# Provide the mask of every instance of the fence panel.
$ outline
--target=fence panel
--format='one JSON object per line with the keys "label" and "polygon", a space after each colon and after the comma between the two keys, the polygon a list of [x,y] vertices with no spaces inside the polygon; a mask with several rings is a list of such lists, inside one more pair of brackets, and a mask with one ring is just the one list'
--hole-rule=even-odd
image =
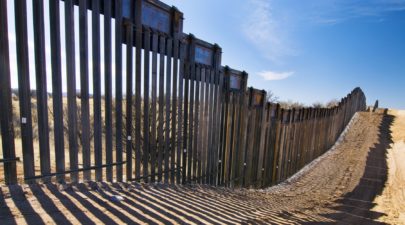
{"label": "fence panel", "polygon": [[[17,182],[17,156],[22,155],[24,180],[29,183],[39,179],[48,183],[56,175],[55,181],[127,181],[177,183],[196,183],[240,187],[263,187],[283,181],[331,147],[356,111],[365,110],[365,97],[360,88],[356,88],[335,107],[328,109],[305,108],[301,109],[283,109],[278,105],[266,102],[266,92],[252,88],[247,90],[247,73],[221,66],[221,47],[183,33],[183,14],[175,8],[156,0],[72,1],[39,1],[34,3],[32,17],[28,19],[26,0],[14,2],[15,26],[16,46],[17,60],[18,84],[11,84],[8,35],[9,31],[7,6],[5,0],[0,3],[1,104],[5,109],[0,111],[4,175],[0,176],[9,184]],[[13,114],[13,103],[18,105],[19,124],[23,152],[16,155],[14,143],[19,137],[14,137]],[[35,55],[35,73],[30,74],[28,56],[31,52]],[[33,38],[34,50],[28,48],[29,37],[27,32],[33,26],[34,34]],[[11,101],[12,88],[18,88],[18,103]],[[30,79],[35,77],[36,96],[32,94]],[[49,76],[53,82],[47,83],[47,63],[51,69]],[[35,175],[35,166],[39,166],[40,173]],[[60,23],[64,23],[65,31],[60,31]],[[64,9],[64,17],[60,17],[60,9]],[[49,50],[45,39],[49,36]],[[47,5],[50,13],[43,12]],[[65,33],[65,38],[61,40],[61,33]],[[39,156],[39,165],[34,163]],[[52,96],[46,93],[52,89]],[[30,19],[34,25],[26,23]],[[45,29],[49,20],[49,30]],[[51,157],[53,149],[56,157]]]}
{"label": "fence panel", "polygon": [[242,109],[245,108],[244,102],[247,80],[247,73],[232,69],[228,67],[223,68],[225,75],[225,86],[224,84],[225,92],[225,111],[226,111],[225,118],[227,122],[223,123],[223,128],[226,132],[224,143],[226,144],[226,153],[223,160],[221,161],[226,169],[224,170],[225,176],[224,183],[233,186],[235,181],[240,175],[239,173],[242,156],[241,155],[241,139],[240,135],[244,132],[241,128],[242,119],[241,114]]}

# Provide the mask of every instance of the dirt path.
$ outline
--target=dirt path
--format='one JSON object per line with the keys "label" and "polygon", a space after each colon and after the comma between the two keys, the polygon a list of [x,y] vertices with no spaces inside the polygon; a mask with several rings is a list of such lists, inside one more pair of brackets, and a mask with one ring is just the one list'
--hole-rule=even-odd
{"label": "dirt path", "polygon": [[[390,174],[392,161],[399,160],[400,155],[393,155],[387,168],[386,153],[392,143],[397,137],[389,132],[392,124],[397,122],[393,115],[359,113],[353,121],[351,128],[335,147],[288,182],[265,190],[256,190],[217,188],[202,186],[192,186],[188,187],[156,185],[91,183],[87,185],[82,184],[62,189],[54,185],[44,185],[0,187],[0,224],[75,224],[79,223],[90,224],[137,224],[141,223],[150,224],[297,224],[339,223],[346,224],[378,224],[386,222],[391,223],[395,212],[400,212],[401,198],[394,202],[390,202],[402,189],[394,187],[398,179]],[[382,195],[384,205],[398,204],[385,211],[378,209],[381,203],[374,203],[375,196]],[[395,171],[403,171],[403,165],[396,161]],[[393,152],[403,153],[401,149],[393,146]],[[116,200],[115,196],[122,196],[123,200]],[[386,193],[390,184],[394,186]]]}

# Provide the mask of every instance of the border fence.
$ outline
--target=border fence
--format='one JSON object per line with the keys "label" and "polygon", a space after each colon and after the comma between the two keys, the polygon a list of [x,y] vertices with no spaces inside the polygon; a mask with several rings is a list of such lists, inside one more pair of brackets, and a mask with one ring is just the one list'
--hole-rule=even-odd
{"label": "border fence", "polygon": [[[183,14],[176,8],[155,0],[68,0],[32,1],[32,14],[27,12],[27,0],[14,1],[15,27],[10,27],[8,22],[12,13],[5,0],[0,2],[0,105],[2,162],[5,183],[30,182],[130,181],[176,183],[180,184],[195,183],[236,187],[265,187],[283,181],[330,148],[335,142],[354,114],[366,108],[365,97],[360,88],[356,88],[336,106],[331,108],[316,108],[282,109],[280,105],[267,102],[265,91],[247,87],[248,73],[221,66],[221,48],[216,44],[211,44],[183,32]],[[16,74],[11,73],[10,47],[16,49]],[[34,50],[29,48],[28,29],[32,25]],[[11,79],[18,76],[18,92],[13,92]],[[9,33],[15,33],[16,45],[10,44]],[[13,93],[18,97],[18,101],[12,100]],[[17,152],[17,144],[21,146],[21,152]],[[33,60],[29,56],[31,50],[34,54]],[[17,106],[18,115],[13,112]]]}

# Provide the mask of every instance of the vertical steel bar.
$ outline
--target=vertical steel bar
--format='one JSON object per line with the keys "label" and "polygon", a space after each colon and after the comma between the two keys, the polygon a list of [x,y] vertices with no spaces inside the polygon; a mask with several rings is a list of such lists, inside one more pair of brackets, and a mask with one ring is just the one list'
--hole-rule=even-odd
{"label": "vertical steel bar", "polygon": [[[88,52],[88,35],[87,4],[88,4],[87,0],[83,0],[79,2],[79,34],[80,56],[80,83],[81,91],[80,95],[81,103],[81,139],[82,149],[83,167],[87,168],[91,166],[90,143],[90,113],[89,106],[90,108],[89,99],[89,75]],[[91,180],[91,171],[84,171],[83,176],[84,180]]]}
{"label": "vertical steel bar", "polygon": [[[0,105],[6,109],[0,110],[0,115],[1,131],[2,141],[3,155],[4,159],[15,158],[14,131],[12,121],[12,110],[11,91],[10,70],[9,49],[8,40],[7,7],[7,1],[0,1]],[[17,182],[16,163],[15,161],[11,162],[4,163],[4,178],[6,184],[14,184]]]}

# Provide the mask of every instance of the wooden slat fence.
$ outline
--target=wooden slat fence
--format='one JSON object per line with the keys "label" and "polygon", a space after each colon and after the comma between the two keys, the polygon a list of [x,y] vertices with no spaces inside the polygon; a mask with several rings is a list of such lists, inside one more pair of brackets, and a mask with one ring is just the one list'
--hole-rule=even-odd
{"label": "wooden slat fence", "polygon": [[[356,88],[334,108],[315,108],[283,109],[277,104],[266,102],[266,91],[247,87],[248,73],[221,65],[221,48],[183,32],[183,14],[176,8],[155,0],[30,0],[34,8],[27,8],[27,0],[14,1],[14,19],[7,5],[8,1],[0,1],[0,114],[2,163],[4,167],[0,172],[0,181],[10,185],[19,182],[37,182],[128,181],[178,183],[196,183],[236,187],[266,187],[283,181],[330,148],[335,142],[356,111],[366,110],[365,97],[360,88]],[[33,37],[34,49],[29,48],[29,26],[33,26]],[[10,52],[15,49],[16,64],[11,63]],[[14,76],[18,77],[18,84],[11,83]],[[10,34],[15,34],[15,41],[9,40]]]}

